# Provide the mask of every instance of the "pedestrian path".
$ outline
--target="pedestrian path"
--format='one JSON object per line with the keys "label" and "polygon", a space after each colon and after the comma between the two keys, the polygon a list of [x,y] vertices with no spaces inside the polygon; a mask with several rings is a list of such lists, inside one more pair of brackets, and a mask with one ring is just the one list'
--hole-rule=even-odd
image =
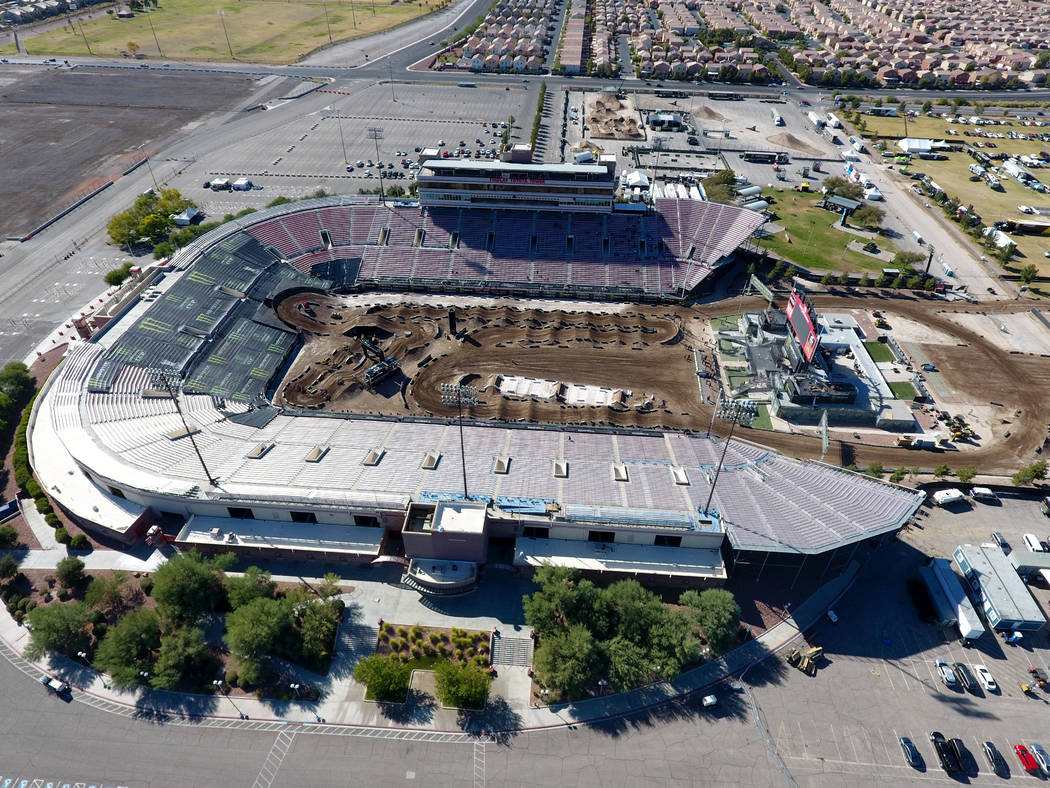
{"label": "pedestrian path", "polygon": [[[364,699],[364,688],[353,680],[353,665],[374,650],[380,619],[400,624],[500,631],[492,661],[500,666],[492,693],[501,696],[509,712],[489,721],[481,711],[470,725],[488,732],[552,728],[602,720],[644,710],[718,685],[731,675],[740,675],[795,639],[843,595],[852,583],[859,566],[854,562],[844,574],[824,585],[789,616],[753,640],[671,681],[660,682],[627,692],[558,706],[531,705],[528,672],[534,642],[521,620],[521,601],[525,580],[499,575],[485,579],[484,596],[424,602],[418,594],[398,586],[394,573],[385,581],[358,576],[344,579],[353,589],[341,596],[348,608],[337,634],[336,658],[327,677],[289,666],[289,672],[323,691],[321,702],[260,700],[250,696],[209,696],[141,689],[123,690],[111,686],[104,674],[60,654],[32,664],[21,656],[29,633],[5,611],[0,608],[0,654],[36,681],[42,673],[57,676],[74,687],[73,698],[108,712],[130,716],[163,719],[166,723],[278,730],[290,722],[321,733],[345,732],[351,735],[392,736],[398,731],[428,732],[443,735],[462,735],[463,723],[457,710],[438,708],[428,715],[407,714],[402,718]],[[97,568],[126,568],[121,563],[134,563],[150,572],[166,559],[159,550],[139,558],[112,551],[99,551],[83,557]],[[271,576],[276,581],[320,583],[322,579],[275,571]],[[62,550],[29,551],[54,559]],[[478,616],[476,608],[483,605],[489,616]]]}
{"label": "pedestrian path", "polygon": [[499,666],[511,666],[530,667],[532,663],[533,649],[534,643],[532,637],[510,637],[501,635],[493,638],[493,642],[491,654],[491,664]]}

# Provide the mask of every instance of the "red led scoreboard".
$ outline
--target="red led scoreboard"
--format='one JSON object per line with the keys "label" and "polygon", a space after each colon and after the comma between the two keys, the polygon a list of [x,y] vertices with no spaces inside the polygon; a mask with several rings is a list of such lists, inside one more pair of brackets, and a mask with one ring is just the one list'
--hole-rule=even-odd
{"label": "red led scoreboard", "polygon": [[797,293],[791,292],[785,311],[790,329],[801,349],[803,356],[807,363],[812,361],[819,343],[817,332],[808,306]]}

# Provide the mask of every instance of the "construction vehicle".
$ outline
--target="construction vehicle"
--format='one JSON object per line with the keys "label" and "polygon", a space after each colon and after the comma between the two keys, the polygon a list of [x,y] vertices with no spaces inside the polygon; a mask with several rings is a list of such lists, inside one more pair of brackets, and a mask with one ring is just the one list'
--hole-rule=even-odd
{"label": "construction vehicle", "polygon": [[1045,674],[1039,669],[1033,666],[1029,668],[1029,672],[1037,685],[1041,688],[1046,688],[1047,684],[1047,680]]}
{"label": "construction vehicle", "polygon": [[901,447],[911,447],[913,444],[913,440],[912,436],[899,436],[895,442],[896,446]]}
{"label": "construction vehicle", "polygon": [[799,667],[804,673],[811,676],[815,676],[817,671],[817,663],[823,655],[823,647],[812,647],[802,657]]}
{"label": "construction vehicle", "polygon": [[801,659],[800,651],[796,648],[792,648],[788,653],[786,657],[786,661],[793,666],[798,667]]}

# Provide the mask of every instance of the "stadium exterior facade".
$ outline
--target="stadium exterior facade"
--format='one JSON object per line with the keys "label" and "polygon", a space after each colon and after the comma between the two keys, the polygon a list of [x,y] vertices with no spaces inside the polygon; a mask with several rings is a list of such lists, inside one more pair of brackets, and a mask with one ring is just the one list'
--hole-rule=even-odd
{"label": "stadium exterior facade", "polygon": [[[585,250],[565,241],[574,217],[423,207],[413,204],[385,206],[337,198],[296,204],[228,223],[186,248],[92,340],[74,344],[38,399],[29,431],[32,465],[50,497],[86,528],[132,543],[168,514],[186,521],[176,541],[183,547],[357,563],[392,561],[410,566],[405,580],[431,592],[458,591],[477,582],[476,568],[487,563],[531,567],[547,561],[607,574],[695,584],[721,583],[729,566],[822,563],[826,568],[870,540],[893,534],[914,515],[923,494],[817,463],[799,462],[743,441],[731,442],[709,511],[705,509],[724,442],[700,434],[468,422],[463,458],[454,421],[284,411],[270,405],[270,395],[301,339],[273,313],[274,303],[302,290],[374,289],[410,258],[409,280],[441,256],[449,288],[488,292],[495,277],[529,290],[540,270],[552,270],[557,245],[568,286],[577,273],[585,291],[609,297],[614,276],[635,274],[635,294],[671,299],[697,286],[754,228],[751,213],[725,206],[664,201],[645,217],[583,216],[581,223],[595,232]],[[483,265],[487,278],[460,277],[456,266]],[[522,236],[501,223],[529,222],[533,234]],[[175,399],[161,380],[177,380]],[[462,473],[467,477],[470,499],[463,501]]]}

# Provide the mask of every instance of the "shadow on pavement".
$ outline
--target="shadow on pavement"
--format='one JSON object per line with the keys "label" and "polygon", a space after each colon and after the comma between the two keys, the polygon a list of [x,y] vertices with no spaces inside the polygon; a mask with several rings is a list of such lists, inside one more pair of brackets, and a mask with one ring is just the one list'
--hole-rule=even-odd
{"label": "shadow on pavement", "polygon": [[479,735],[488,735],[496,743],[506,745],[519,733],[518,729],[523,724],[521,716],[500,696],[491,697],[484,709],[478,711],[459,709],[457,716],[457,723],[464,732]]}
{"label": "shadow on pavement", "polygon": [[392,722],[402,725],[425,725],[432,721],[436,707],[436,701],[432,696],[414,688],[409,688],[405,702],[399,703],[385,703],[381,702],[377,704],[381,714]]}

